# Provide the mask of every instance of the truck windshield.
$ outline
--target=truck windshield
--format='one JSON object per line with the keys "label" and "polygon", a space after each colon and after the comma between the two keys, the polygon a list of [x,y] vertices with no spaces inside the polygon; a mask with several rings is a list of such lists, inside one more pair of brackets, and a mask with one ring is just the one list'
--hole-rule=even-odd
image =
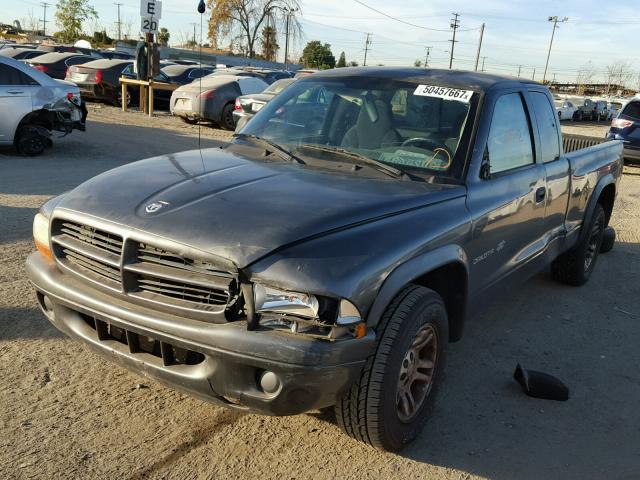
{"label": "truck windshield", "polygon": [[300,154],[321,156],[333,147],[333,152],[354,153],[407,171],[456,176],[456,154],[463,138],[474,95],[473,91],[380,78],[350,77],[307,79],[294,83],[271,101],[242,129],[241,133],[267,139]]}

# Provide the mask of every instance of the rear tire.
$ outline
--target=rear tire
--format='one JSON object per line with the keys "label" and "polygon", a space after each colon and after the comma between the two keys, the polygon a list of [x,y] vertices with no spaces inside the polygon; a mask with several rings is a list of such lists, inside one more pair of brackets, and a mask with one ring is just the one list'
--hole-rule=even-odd
{"label": "rear tire", "polygon": [[223,108],[221,116],[220,125],[223,129],[230,130],[235,130],[235,122],[233,118],[234,103],[228,103]]}
{"label": "rear tire", "polygon": [[603,239],[600,248],[599,253],[605,253],[611,251],[614,246],[616,238],[616,232],[614,228],[610,226],[605,228],[603,235]]}
{"label": "rear tire", "polygon": [[603,207],[598,203],[595,208],[591,218],[583,226],[587,232],[583,239],[571,250],[561,255],[553,262],[551,267],[554,278],[563,283],[575,286],[580,286],[586,283],[594,270],[598,254],[601,248],[605,226],[605,213]]}
{"label": "rear tire", "polygon": [[367,360],[359,379],[335,406],[336,420],[346,434],[357,440],[378,448],[390,451],[398,451],[415,439],[429,417],[445,362],[445,345],[448,340],[448,319],[443,300],[436,292],[421,286],[411,285],[401,291],[386,309],[376,328],[377,340],[376,351]]}
{"label": "rear tire", "polygon": [[46,148],[51,147],[52,143],[50,138],[44,136],[38,133],[36,127],[28,125],[21,127],[17,133],[15,143],[16,148],[19,153],[26,156],[37,156],[42,154]]}

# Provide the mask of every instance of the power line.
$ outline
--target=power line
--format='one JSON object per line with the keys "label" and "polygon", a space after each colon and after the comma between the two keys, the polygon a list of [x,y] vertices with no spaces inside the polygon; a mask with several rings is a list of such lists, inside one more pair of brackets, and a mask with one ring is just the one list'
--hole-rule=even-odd
{"label": "power line", "polygon": [[[353,0],[357,3],[388,18],[396,21],[413,27],[431,31],[443,32],[447,32],[449,30],[429,28],[419,25],[414,24],[403,20],[397,17],[392,16],[374,8],[366,4],[359,0]],[[475,28],[465,30],[463,31],[468,31],[475,30]]]}
{"label": "power line", "polygon": [[455,39],[456,35],[456,32],[460,25],[458,18],[460,15],[457,13],[453,13],[454,17],[451,21],[450,27],[453,29],[453,34],[451,42],[451,49],[450,54],[449,69],[452,69],[453,60],[454,56],[454,49],[456,41]]}

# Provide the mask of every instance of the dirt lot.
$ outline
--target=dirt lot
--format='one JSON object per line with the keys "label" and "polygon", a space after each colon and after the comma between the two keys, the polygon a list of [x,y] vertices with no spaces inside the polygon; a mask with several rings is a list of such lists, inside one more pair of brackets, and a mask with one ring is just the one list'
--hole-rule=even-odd
{"label": "dirt lot", "polygon": [[[88,131],[61,139],[45,156],[34,159],[16,157],[11,150],[0,151],[0,423],[0,470],[2,478],[204,478],[237,479],[248,478],[447,478],[537,479],[541,478],[640,479],[640,308],[638,274],[640,263],[640,169],[626,169],[613,219],[620,240],[612,252],[600,258],[596,271],[587,287],[574,288],[558,285],[543,273],[470,321],[462,342],[451,345],[447,379],[436,406],[435,415],[417,442],[399,455],[383,453],[354,442],[341,433],[329,414],[317,412],[284,419],[244,415],[208,405],[121,370],[56,332],[38,310],[22,265],[31,249],[31,218],[43,201],[104,170],[144,157],[197,147],[197,127],[184,126],[168,116],[149,120],[139,114],[124,115],[111,107],[91,108]],[[561,377],[571,387],[571,398],[566,404],[525,398],[510,377],[517,361],[526,367],[543,370]],[[228,133],[203,127],[203,146],[216,146],[230,137]],[[602,127],[571,126],[591,135],[603,136]]]}

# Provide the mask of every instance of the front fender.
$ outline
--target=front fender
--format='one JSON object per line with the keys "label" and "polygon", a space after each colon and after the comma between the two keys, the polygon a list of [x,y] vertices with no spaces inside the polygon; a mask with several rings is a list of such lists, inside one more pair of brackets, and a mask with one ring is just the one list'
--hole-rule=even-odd
{"label": "front fender", "polygon": [[[464,270],[466,284],[458,286],[459,291],[464,292],[464,298],[460,310],[464,312],[467,298],[468,286],[468,261],[466,253],[459,245],[452,244],[443,246],[422,254],[407,261],[391,272],[382,285],[371,308],[367,317],[367,325],[373,327],[378,323],[386,308],[403,287],[432,272],[444,266],[452,264],[461,266]],[[449,326],[454,340],[460,337],[464,316],[462,312],[459,319],[454,319],[454,324]]]}

